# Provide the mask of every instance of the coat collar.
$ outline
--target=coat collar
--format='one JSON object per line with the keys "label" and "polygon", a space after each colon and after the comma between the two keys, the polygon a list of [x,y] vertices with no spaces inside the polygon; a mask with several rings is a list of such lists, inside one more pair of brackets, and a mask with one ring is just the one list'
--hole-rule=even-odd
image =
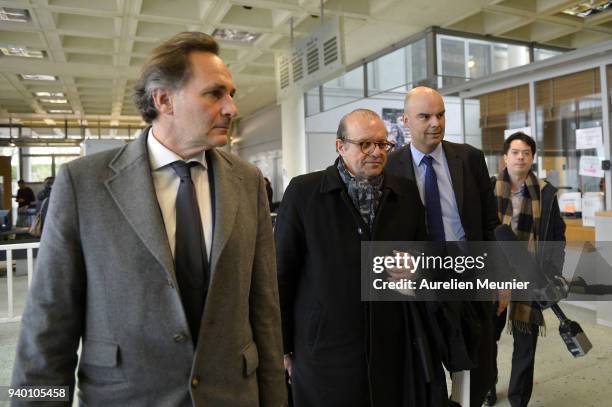
{"label": "coat collar", "polygon": [[[323,178],[321,182],[321,193],[327,193],[332,191],[345,189],[345,186],[337,170],[337,166],[340,156],[335,160],[334,164],[326,168],[323,172]],[[406,191],[401,186],[398,178],[385,171],[383,171],[384,176],[382,189],[391,191],[397,195],[405,195]]]}
{"label": "coat collar", "polygon": [[[150,127],[143,130],[139,138],[122,147],[108,165],[115,173],[105,181],[106,187],[128,222],[146,247],[162,266],[168,275],[175,279],[174,262],[167,237],[153,182],[147,147],[147,138]],[[213,237],[210,269],[213,274],[222,252],[231,234],[239,203],[240,183],[242,178],[235,170],[231,161],[223,154],[215,149],[209,151],[210,164],[213,172],[214,186],[214,207]]]}
{"label": "coat collar", "polygon": [[162,266],[168,275],[174,278],[174,263],[167,237],[163,220],[157,199],[153,182],[146,144],[147,137],[150,127],[144,129],[139,138],[129,143],[121,149],[110,162],[109,166],[115,173],[105,181],[106,187],[112,197],[127,221],[147,248]]}

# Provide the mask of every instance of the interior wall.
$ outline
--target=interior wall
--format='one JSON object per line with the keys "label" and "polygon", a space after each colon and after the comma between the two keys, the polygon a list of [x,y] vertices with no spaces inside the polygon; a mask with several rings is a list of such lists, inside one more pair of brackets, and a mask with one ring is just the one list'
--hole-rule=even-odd
{"label": "interior wall", "polygon": [[[385,93],[343,105],[311,116],[306,118],[307,156],[307,170],[311,172],[323,169],[332,164],[338,155],[335,149],[335,141],[338,124],[344,115],[358,108],[364,108],[372,110],[382,116],[383,108],[403,109],[404,94]],[[460,103],[460,99],[455,97],[444,97],[446,110],[446,123],[445,140],[462,143],[464,141],[462,131],[462,121]]]}

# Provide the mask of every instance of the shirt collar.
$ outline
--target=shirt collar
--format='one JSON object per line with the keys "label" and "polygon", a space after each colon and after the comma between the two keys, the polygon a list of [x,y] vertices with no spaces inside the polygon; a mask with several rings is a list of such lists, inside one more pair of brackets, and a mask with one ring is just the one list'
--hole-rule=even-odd
{"label": "shirt collar", "polygon": [[[181,157],[166,147],[157,140],[153,132],[153,128],[150,128],[147,140],[147,145],[151,169],[154,171],[158,170],[174,162],[182,159]],[[188,162],[195,161],[199,163],[206,169],[205,151],[202,151],[201,155],[194,157],[186,161]]]}
{"label": "shirt collar", "polygon": [[439,162],[437,163],[442,163],[443,153],[442,143],[439,143],[437,146],[430,154],[426,154],[417,149],[411,142],[410,147],[413,160],[417,167],[421,164],[422,159],[427,155],[430,155],[433,159],[433,160]]}

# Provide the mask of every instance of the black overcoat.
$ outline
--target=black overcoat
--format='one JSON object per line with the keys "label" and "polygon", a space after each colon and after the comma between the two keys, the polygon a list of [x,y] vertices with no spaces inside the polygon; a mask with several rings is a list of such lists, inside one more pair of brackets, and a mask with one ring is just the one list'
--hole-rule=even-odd
{"label": "black overcoat", "polygon": [[406,241],[427,240],[424,211],[416,184],[412,181],[385,173],[382,197],[371,232],[361,218],[348,195],[335,165],[324,170],[296,177],[289,184],[279,210],[275,231],[279,288],[283,328],[284,351],[293,357],[292,387],[295,406],[339,407],[346,406],[407,406],[420,407],[446,405],[446,391],[443,371],[436,352],[432,352],[434,380],[427,384],[414,344],[416,338],[426,334],[413,325],[416,314],[423,318],[424,305],[411,302],[360,302],[360,265],[361,241]]}

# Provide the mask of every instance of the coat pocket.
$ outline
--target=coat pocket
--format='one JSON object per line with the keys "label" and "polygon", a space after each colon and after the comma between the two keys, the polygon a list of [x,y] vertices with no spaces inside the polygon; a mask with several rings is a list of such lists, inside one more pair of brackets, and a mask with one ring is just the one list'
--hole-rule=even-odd
{"label": "coat pocket", "polygon": [[115,343],[103,341],[91,340],[84,340],[82,349],[78,375],[80,380],[94,384],[101,384],[101,385],[122,383],[126,381],[125,375],[120,367],[120,351],[119,346]]}
{"label": "coat pocket", "polygon": [[255,343],[251,341],[244,350],[242,354],[244,362],[244,371],[245,377],[249,377],[251,375],[257,370],[259,363],[259,359],[257,347]]}

